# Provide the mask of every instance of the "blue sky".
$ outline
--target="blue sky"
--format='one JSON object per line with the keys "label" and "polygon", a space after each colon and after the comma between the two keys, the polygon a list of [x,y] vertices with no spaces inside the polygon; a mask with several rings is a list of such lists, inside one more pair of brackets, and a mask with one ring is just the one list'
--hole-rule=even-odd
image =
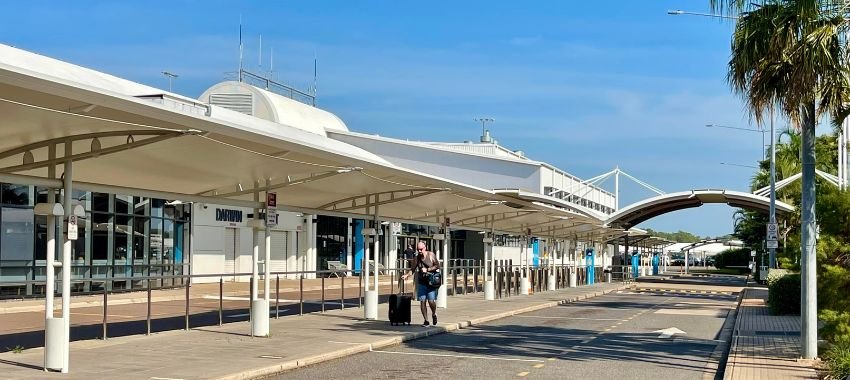
{"label": "blue sky", "polygon": [[[401,138],[447,141],[477,140],[481,131],[474,117],[487,116],[497,119],[489,127],[500,143],[587,179],[619,166],[635,176],[668,192],[700,188],[746,190],[754,169],[723,165],[719,162],[752,165],[761,157],[759,134],[703,127],[708,123],[750,128],[742,103],[729,90],[724,78],[732,25],[705,17],[666,14],[668,8],[707,12],[708,0],[650,1],[614,0],[603,2],[555,1],[264,1],[172,1],[133,2],[77,1],[30,1],[5,3],[6,17],[0,28],[1,42],[161,88],[169,87],[163,69],[179,74],[173,91],[194,97],[238,68],[239,18],[243,19],[244,63],[249,69],[269,71],[270,48],[274,50],[274,77],[302,88],[312,84],[314,56],[319,60],[319,105],[339,115],[352,130]],[[731,233],[733,209],[720,205],[682,211],[652,219],[641,226],[668,231],[687,230],[703,236]],[[653,195],[649,192],[623,182],[621,206]],[[259,34],[263,40],[263,63],[259,62]]]}

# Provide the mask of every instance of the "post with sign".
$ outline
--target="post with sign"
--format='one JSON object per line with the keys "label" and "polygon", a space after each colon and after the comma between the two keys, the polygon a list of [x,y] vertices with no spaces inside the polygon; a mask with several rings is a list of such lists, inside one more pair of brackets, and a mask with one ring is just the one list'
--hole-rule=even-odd
{"label": "post with sign", "polygon": [[778,242],[777,223],[769,223],[767,226],[767,235],[766,233],[767,248],[774,249],[778,248]]}
{"label": "post with sign", "polygon": [[76,215],[70,215],[68,218],[68,222],[67,235],[68,239],[73,241],[78,240],[78,220]]}

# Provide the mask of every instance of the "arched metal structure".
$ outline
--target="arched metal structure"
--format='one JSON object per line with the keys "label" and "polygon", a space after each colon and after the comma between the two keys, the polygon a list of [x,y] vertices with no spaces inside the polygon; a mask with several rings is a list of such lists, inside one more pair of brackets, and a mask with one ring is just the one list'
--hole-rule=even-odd
{"label": "arched metal structure", "polygon": [[[606,225],[613,227],[628,229],[644,221],[669,212],[701,206],[706,203],[728,204],[730,206],[759,211],[768,212],[770,204],[769,198],[749,193],[726,190],[709,190],[692,190],[661,195],[637,202],[622,209],[611,215],[606,221]],[[794,210],[793,206],[776,200],[776,210],[780,212],[790,212]]]}

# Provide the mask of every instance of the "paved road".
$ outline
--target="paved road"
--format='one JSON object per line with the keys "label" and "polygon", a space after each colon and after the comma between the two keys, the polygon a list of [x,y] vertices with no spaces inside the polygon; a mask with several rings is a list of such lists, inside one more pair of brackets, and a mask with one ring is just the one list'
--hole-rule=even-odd
{"label": "paved road", "polygon": [[[727,314],[734,306],[736,294],[692,294],[656,291],[623,291],[589,300],[504,319],[485,325],[415,341],[389,349],[367,353],[285,373],[277,378],[284,379],[346,378],[351,379],[398,379],[425,378],[446,379],[469,378],[504,379],[522,377],[548,379],[702,379],[706,369],[707,360],[718,345],[718,335]],[[664,337],[656,331],[676,327],[687,334]]]}

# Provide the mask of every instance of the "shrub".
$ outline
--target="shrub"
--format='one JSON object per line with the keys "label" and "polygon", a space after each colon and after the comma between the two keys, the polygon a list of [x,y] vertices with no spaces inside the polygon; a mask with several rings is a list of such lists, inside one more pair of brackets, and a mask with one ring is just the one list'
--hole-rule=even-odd
{"label": "shrub", "polygon": [[826,378],[829,379],[845,379],[850,377],[850,341],[843,341],[838,343],[833,344],[824,355],[826,362],[827,369],[829,374]]}
{"label": "shrub", "polygon": [[768,286],[769,286],[781,278],[790,273],[788,270],[782,269],[770,269],[767,278],[767,282]]}
{"label": "shrub", "polygon": [[820,331],[822,337],[832,343],[841,343],[850,345],[850,312],[843,312],[825,309],[821,311],[819,318],[824,322],[824,326]]}
{"label": "shrub", "polygon": [[801,278],[799,274],[787,274],[768,284],[769,293],[768,296],[768,304],[771,314],[777,315],[788,314],[799,315],[801,308],[801,283],[800,285]]}
{"label": "shrub", "polygon": [[727,267],[745,267],[749,265],[751,258],[750,253],[750,249],[746,248],[742,248],[740,249],[729,249],[715,255],[715,267],[719,269],[723,269]]}

